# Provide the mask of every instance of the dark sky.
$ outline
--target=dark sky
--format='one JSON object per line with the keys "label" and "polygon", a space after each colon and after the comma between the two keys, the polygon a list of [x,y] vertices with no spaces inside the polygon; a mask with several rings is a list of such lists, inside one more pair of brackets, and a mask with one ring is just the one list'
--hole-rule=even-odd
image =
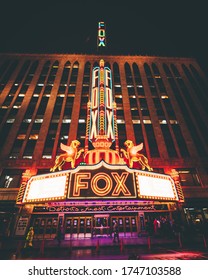
{"label": "dark sky", "polygon": [[35,0],[31,1],[27,0],[7,0],[1,1],[0,8],[0,30],[1,34],[0,45],[0,52],[47,53],[96,53],[96,45],[97,27],[98,21],[106,21],[107,44],[106,52],[110,54],[151,55],[166,56],[195,57],[207,72],[208,56],[208,14],[206,6],[206,1],[166,0],[142,0],[119,0],[75,0]]}

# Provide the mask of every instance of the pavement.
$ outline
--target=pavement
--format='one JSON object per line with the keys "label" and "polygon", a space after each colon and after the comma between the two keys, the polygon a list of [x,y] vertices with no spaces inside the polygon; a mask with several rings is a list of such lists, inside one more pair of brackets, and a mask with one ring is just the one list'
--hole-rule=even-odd
{"label": "pavement", "polygon": [[80,238],[66,240],[62,240],[60,245],[55,239],[37,240],[33,240],[33,248],[29,249],[24,249],[24,240],[8,240],[5,242],[1,242],[0,255],[0,259],[5,260],[19,260],[28,259],[39,260],[43,259],[72,260],[106,260],[137,259],[146,260],[159,259],[164,260],[173,259],[208,260],[208,240],[202,235],[197,235],[197,236],[186,238],[179,236],[175,236],[170,238],[157,236],[121,237],[119,242],[114,243],[112,238],[108,237]]}

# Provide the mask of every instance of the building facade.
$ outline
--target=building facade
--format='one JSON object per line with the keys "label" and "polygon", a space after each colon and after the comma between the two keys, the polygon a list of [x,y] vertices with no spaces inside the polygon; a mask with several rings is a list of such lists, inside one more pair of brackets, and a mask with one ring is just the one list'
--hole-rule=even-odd
{"label": "building facade", "polygon": [[[87,55],[75,54],[0,54],[0,161],[0,234],[8,236],[23,236],[28,226],[33,225],[36,230],[36,236],[47,234],[51,236],[56,234],[58,224],[63,224],[66,236],[90,236],[94,227],[110,228],[115,220],[119,220],[121,232],[133,234],[145,230],[146,222],[157,216],[165,215],[175,219],[179,215],[186,225],[192,224],[196,225],[208,223],[208,145],[207,100],[208,82],[196,59],[186,58],[143,56]],[[155,202],[150,199],[139,205],[139,210],[128,210],[97,211],[95,206],[91,211],[84,214],[79,209],[84,205],[84,201],[76,204],[78,211],[69,210],[69,202],[56,202],[52,205],[48,202],[37,204],[30,203],[23,206],[16,203],[20,195],[20,187],[26,185],[29,178],[35,175],[48,174],[55,161],[56,157],[62,154],[60,147],[61,143],[68,146],[76,138],[80,143],[80,147],[86,149],[86,135],[89,112],[88,104],[91,94],[93,69],[99,66],[100,59],[105,60],[105,66],[112,72],[112,94],[116,109],[117,144],[113,144],[115,149],[125,149],[125,140],[130,140],[136,145],[143,143],[143,153],[148,159],[150,165],[155,173],[171,175],[182,187],[185,202],[176,204],[166,203],[158,198]],[[78,165],[82,165],[84,159],[80,158]],[[65,164],[63,169],[68,170],[70,165]],[[99,206],[105,205],[100,202]]]}

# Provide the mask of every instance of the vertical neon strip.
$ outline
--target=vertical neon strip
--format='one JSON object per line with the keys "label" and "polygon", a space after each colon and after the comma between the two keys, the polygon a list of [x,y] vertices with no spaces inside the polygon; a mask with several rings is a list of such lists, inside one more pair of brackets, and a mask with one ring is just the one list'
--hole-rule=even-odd
{"label": "vertical neon strip", "polygon": [[119,148],[118,133],[117,119],[116,110],[116,104],[114,101],[114,111],[113,109],[114,117],[114,126],[115,140],[115,148],[117,152],[119,152]]}
{"label": "vertical neon strip", "polygon": [[100,111],[99,114],[100,118],[99,123],[99,135],[103,135],[105,134],[104,119],[104,113],[105,115],[104,106],[105,108],[104,99],[104,61],[102,60],[100,60],[100,79],[99,86],[100,86],[99,90],[100,100],[99,107]]}
{"label": "vertical neon strip", "polygon": [[104,82],[104,135],[107,135],[107,131],[106,126],[107,125],[106,120],[106,111],[107,107],[106,100],[106,67],[104,67],[104,78],[103,76]]}
{"label": "vertical neon strip", "polygon": [[86,130],[85,145],[85,149],[84,153],[86,154],[88,150],[89,144],[89,138],[90,122],[90,110],[91,104],[89,101],[87,104],[87,117]]}

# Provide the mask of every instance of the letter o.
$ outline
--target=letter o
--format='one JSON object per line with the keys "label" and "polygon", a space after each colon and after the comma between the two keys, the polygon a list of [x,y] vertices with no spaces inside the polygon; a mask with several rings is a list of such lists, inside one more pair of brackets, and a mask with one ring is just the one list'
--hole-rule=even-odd
{"label": "letter o", "polygon": [[99,37],[105,37],[105,29],[99,29],[98,34]]}
{"label": "letter o", "polygon": [[[104,173],[98,173],[92,178],[91,182],[91,186],[92,190],[96,195],[100,196],[104,196],[108,194],[111,191],[112,187],[112,180],[110,176],[108,174]],[[101,188],[98,185],[98,181],[100,180],[104,180],[106,183],[105,187]]]}

